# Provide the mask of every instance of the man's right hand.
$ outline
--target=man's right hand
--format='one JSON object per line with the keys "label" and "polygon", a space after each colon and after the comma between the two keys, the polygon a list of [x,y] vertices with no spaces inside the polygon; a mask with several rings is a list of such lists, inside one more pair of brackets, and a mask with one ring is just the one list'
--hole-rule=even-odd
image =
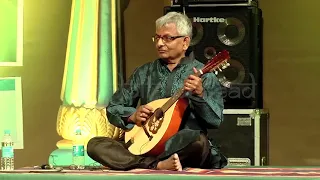
{"label": "man's right hand", "polygon": [[153,108],[147,105],[143,105],[138,107],[136,112],[129,117],[129,120],[135,123],[136,125],[141,126],[141,124],[147,120],[153,113]]}

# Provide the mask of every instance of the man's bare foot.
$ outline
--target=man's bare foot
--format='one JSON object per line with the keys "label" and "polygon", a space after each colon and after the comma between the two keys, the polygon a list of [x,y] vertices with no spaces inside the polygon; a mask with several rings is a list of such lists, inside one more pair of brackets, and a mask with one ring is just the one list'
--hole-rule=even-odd
{"label": "man's bare foot", "polygon": [[177,154],[173,154],[173,155],[168,158],[168,159],[161,161],[157,164],[157,169],[162,170],[169,170],[182,171],[182,166],[180,162],[179,158]]}

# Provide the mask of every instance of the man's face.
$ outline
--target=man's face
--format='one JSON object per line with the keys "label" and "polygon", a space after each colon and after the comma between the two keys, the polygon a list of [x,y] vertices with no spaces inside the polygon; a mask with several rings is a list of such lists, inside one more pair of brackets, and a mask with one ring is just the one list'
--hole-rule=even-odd
{"label": "man's face", "polygon": [[163,59],[175,59],[180,57],[183,56],[188,47],[190,42],[190,38],[186,36],[180,36],[174,23],[170,23],[156,30],[155,41],[157,52],[159,57]]}

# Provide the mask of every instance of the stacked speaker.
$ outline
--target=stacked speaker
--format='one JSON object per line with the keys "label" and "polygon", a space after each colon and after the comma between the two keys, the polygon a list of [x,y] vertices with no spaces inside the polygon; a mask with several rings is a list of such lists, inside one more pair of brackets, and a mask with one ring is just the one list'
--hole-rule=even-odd
{"label": "stacked speaker", "polygon": [[225,106],[225,109],[263,109],[262,74],[262,22],[262,12],[258,5],[257,1],[249,0],[173,0],[171,6],[165,7],[164,13],[175,11],[185,13],[191,20],[193,24],[193,35],[190,48],[194,51],[196,59],[205,64],[209,60],[222,50],[229,51],[231,58],[229,62],[230,66],[222,72],[217,75],[222,87]]}

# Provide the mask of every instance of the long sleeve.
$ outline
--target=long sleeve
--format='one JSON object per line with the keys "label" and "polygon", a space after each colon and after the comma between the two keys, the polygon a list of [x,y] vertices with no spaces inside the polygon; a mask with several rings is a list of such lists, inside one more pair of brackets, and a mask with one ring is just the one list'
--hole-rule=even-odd
{"label": "long sleeve", "polygon": [[224,106],[221,88],[220,84],[216,76],[212,73],[208,73],[203,76],[203,84],[204,92],[203,97],[201,97],[194,95],[190,95],[189,98],[191,101],[192,106],[195,110],[195,111],[200,118],[205,121],[207,127],[210,128],[218,128],[223,120],[223,110]]}
{"label": "long sleeve", "polygon": [[126,122],[130,115],[131,115],[136,111],[136,107],[138,103],[140,96],[140,74],[138,68],[131,76],[128,81],[115,92],[110,101],[107,108],[107,117],[110,123],[117,127],[121,128],[125,130],[131,129],[133,126],[133,124]]}

